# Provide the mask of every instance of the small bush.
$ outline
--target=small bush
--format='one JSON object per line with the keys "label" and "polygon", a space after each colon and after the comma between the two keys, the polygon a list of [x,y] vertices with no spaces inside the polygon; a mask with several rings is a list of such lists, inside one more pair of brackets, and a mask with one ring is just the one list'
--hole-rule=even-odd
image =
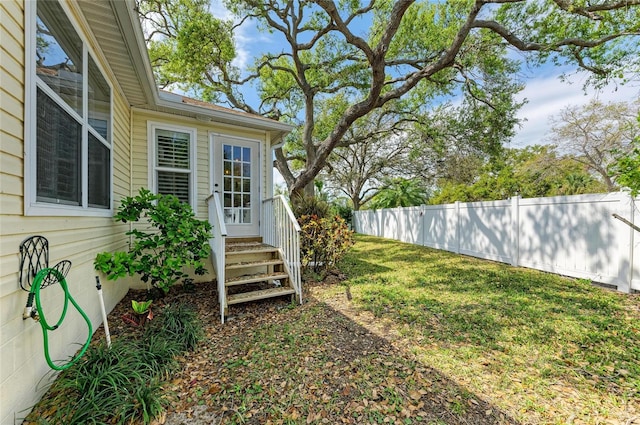
{"label": "small bush", "polygon": [[[55,383],[52,390],[55,394],[52,401],[55,408],[52,415],[46,418],[41,418],[40,423],[51,424],[96,424],[113,423],[124,424],[140,419],[146,424],[163,411],[168,402],[161,387],[159,369],[165,376],[175,365],[175,361],[169,361],[148,350],[147,344],[138,344],[130,340],[115,340],[109,350],[104,343],[90,348],[81,361],[63,373]],[[162,364],[155,363],[153,358],[162,358]]]}
{"label": "small bush", "polygon": [[[150,282],[153,287],[168,292],[172,285],[180,279],[188,277],[185,268],[193,268],[196,274],[201,275],[206,273],[202,259],[208,257],[211,225],[207,221],[197,220],[190,206],[171,195],[156,195],[145,189],[141,189],[139,195],[125,198],[114,218],[118,221],[135,223],[136,227],[125,234],[133,236],[133,241],[128,252],[108,252],[98,253],[94,262],[95,269],[106,274],[108,279],[113,280],[128,275],[139,274],[143,282]],[[140,230],[145,222],[150,227]]]}
{"label": "small bush", "polygon": [[346,205],[343,203],[333,203],[331,206],[331,210],[334,214],[339,216],[344,219],[346,224],[348,228],[352,229],[353,215],[353,209],[350,205]]}
{"label": "small bush", "polygon": [[203,330],[193,307],[183,304],[175,304],[166,306],[162,314],[158,319],[153,321],[146,331],[145,335],[150,336],[157,334],[164,335],[179,344],[180,348],[185,351],[191,350],[195,349],[204,336]]}
{"label": "small bush", "polygon": [[313,271],[325,275],[328,271],[332,269],[354,243],[353,231],[349,230],[344,219],[338,216],[333,217],[321,218],[315,215],[304,215],[299,218],[299,222],[301,227],[301,256],[302,266],[306,268],[310,266]]}
{"label": "small bush", "polygon": [[330,207],[328,203],[316,197],[311,197],[303,196],[305,197],[300,197],[293,203],[292,208],[293,212],[296,217],[311,216],[315,216],[319,218],[325,218],[330,216]]}

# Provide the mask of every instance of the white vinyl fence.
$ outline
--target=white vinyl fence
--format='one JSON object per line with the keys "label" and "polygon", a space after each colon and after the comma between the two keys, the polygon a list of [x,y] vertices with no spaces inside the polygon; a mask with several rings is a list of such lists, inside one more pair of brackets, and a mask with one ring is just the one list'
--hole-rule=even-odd
{"label": "white vinyl fence", "polygon": [[431,206],[359,211],[354,213],[354,226],[358,233],[377,236],[472,256],[594,281],[616,286],[619,291],[640,290],[640,233],[612,214],[616,214],[631,223],[640,224],[640,213],[636,205],[640,199],[633,200],[627,193],[616,193],[525,199],[518,197],[503,201],[460,203]]}

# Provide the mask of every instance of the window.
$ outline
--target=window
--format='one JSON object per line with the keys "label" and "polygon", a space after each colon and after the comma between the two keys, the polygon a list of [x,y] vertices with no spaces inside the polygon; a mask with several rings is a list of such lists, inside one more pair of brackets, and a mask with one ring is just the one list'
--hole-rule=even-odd
{"label": "window", "polygon": [[112,181],[111,88],[83,40],[75,30],[73,24],[58,1],[37,1],[35,8],[28,2],[33,17],[30,52],[30,66],[34,75],[27,98],[32,104],[30,108],[32,126],[25,130],[29,158],[26,163],[25,178],[25,201],[27,214],[42,215],[77,215],[97,213],[102,216],[111,213],[111,193]]}
{"label": "window", "polygon": [[195,212],[195,165],[194,161],[196,133],[195,129],[171,126],[155,123],[149,123],[150,144],[149,148],[150,156],[150,186],[155,193],[174,195],[183,202],[191,204]]}

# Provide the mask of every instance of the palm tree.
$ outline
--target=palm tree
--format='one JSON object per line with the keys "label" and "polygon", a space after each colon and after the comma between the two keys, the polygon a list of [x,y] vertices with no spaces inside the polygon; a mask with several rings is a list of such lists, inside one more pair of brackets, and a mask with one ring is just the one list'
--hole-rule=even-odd
{"label": "palm tree", "polygon": [[395,178],[386,181],[384,185],[372,199],[370,206],[373,209],[405,207],[420,205],[426,203],[428,199],[428,195],[427,191],[422,185],[420,181],[416,179]]}

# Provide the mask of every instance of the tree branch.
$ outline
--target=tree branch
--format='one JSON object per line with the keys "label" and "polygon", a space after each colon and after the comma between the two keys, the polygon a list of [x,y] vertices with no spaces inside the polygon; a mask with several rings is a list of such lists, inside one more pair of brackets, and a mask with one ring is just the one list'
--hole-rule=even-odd
{"label": "tree branch", "polygon": [[473,24],[473,28],[482,28],[491,30],[500,36],[511,45],[522,51],[560,51],[560,48],[566,46],[575,46],[585,48],[591,48],[599,46],[617,38],[634,35],[640,35],[639,31],[631,32],[621,32],[605,36],[595,40],[586,40],[578,38],[566,38],[552,43],[546,44],[534,42],[528,42],[524,41],[495,21],[477,20]]}

